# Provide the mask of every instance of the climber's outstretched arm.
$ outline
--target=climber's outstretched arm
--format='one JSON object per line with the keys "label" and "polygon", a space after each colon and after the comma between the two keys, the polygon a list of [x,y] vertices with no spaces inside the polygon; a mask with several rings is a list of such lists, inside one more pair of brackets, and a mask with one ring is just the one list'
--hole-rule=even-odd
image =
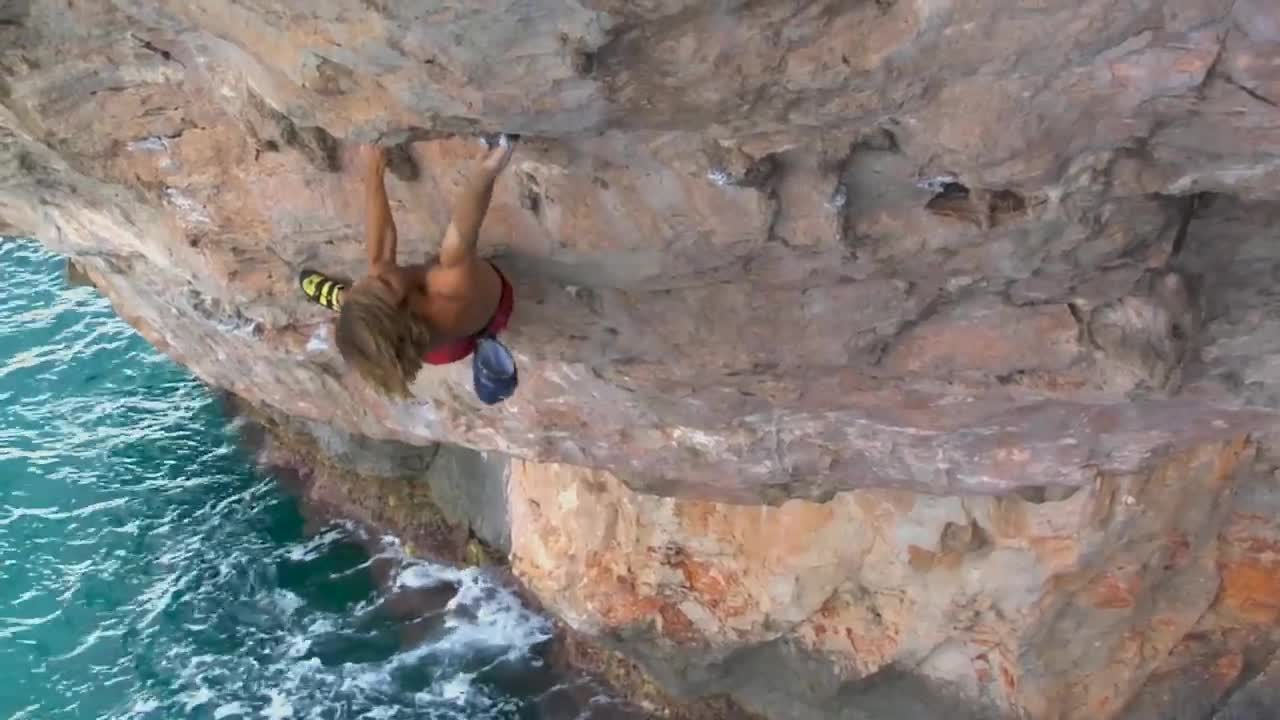
{"label": "climber's outstretched arm", "polygon": [[498,176],[507,165],[513,152],[512,142],[504,136],[473,173],[455,201],[450,222],[447,228],[440,248],[439,263],[445,267],[458,267],[474,260],[480,227],[489,207],[495,182]]}
{"label": "climber's outstretched arm", "polygon": [[365,168],[365,233],[370,270],[396,265],[396,257],[398,240],[396,227],[391,212],[385,189],[384,177],[387,160],[385,149],[377,146],[367,146],[361,150]]}

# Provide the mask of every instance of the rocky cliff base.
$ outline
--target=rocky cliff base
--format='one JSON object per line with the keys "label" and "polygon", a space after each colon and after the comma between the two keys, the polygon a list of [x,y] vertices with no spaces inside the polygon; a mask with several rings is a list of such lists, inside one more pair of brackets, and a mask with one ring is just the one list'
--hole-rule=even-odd
{"label": "rocky cliff base", "polygon": [[450,446],[425,448],[346,435],[327,426],[240,406],[270,431],[259,457],[298,480],[290,484],[321,517],[344,517],[403,538],[407,550],[446,562],[487,565],[523,588],[530,602],[564,621],[550,657],[607,678],[637,705],[629,712],[672,718],[844,718],[923,717],[1117,717],[1157,720],[1240,720],[1270,717],[1280,709],[1280,687],[1274,682],[1280,597],[1280,505],[1275,462],[1245,437],[1169,457],[1149,474],[1100,475],[1089,488],[1053,495],[951,498],[896,491],[854,490],[821,504],[798,500],[769,508],[666,499],[635,493],[607,473],[559,465],[542,465]]}
{"label": "rocky cliff base", "polygon": [[[245,421],[239,426],[243,443],[259,464],[298,499],[310,531],[317,532],[338,521],[348,526],[375,558],[386,554],[387,536],[394,537],[398,549],[411,556],[455,566],[481,567],[497,581],[513,589],[533,608],[550,613],[513,572],[507,558],[511,548],[506,487],[510,459],[455,446],[422,447],[352,436],[312,422],[286,416],[227,394],[224,398],[225,411]],[[551,616],[557,622],[555,636],[539,651],[555,681],[554,690],[542,694],[539,710],[549,720],[638,720],[657,717],[672,720],[748,720],[755,716],[724,695],[676,698],[655,683],[649,674],[627,656]],[[426,591],[387,586],[384,605],[399,615],[412,618],[428,614],[445,604],[456,587],[434,587]],[[376,561],[370,569],[378,579],[395,577],[393,570]]]}

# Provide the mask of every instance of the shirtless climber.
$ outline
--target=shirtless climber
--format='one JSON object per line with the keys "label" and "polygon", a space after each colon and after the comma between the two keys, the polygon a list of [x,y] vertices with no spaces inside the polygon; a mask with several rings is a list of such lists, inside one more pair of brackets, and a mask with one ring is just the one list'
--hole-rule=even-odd
{"label": "shirtless climber", "polygon": [[518,382],[513,358],[494,336],[505,328],[513,309],[513,289],[496,266],[478,257],[476,250],[479,230],[488,209],[496,179],[511,159],[513,139],[504,135],[493,145],[457,197],[437,256],[417,265],[397,265],[397,233],[385,189],[386,150],[369,146],[361,149],[365,164],[365,231],[369,266],[367,275],[349,288],[315,270],[303,270],[299,279],[304,293],[315,303],[339,312],[335,336],[340,355],[367,381],[392,396],[410,397],[409,387],[423,363],[443,365],[472,356],[476,394],[489,405],[511,396]]}

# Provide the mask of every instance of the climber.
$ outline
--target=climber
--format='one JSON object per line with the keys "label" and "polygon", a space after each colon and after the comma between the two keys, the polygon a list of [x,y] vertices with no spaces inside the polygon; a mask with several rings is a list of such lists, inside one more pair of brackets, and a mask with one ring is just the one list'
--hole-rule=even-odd
{"label": "climber", "polygon": [[365,163],[365,231],[369,266],[367,275],[349,287],[315,270],[303,270],[299,278],[304,294],[315,303],[339,312],[335,337],[342,358],[366,380],[391,396],[410,397],[409,386],[424,362],[441,366],[473,355],[473,376],[476,394],[488,405],[504,400],[514,392],[517,382],[514,358],[495,336],[506,327],[513,309],[513,287],[495,265],[478,257],[476,250],[479,230],[487,211],[497,177],[508,164],[513,151],[514,137],[502,136],[490,143],[490,149],[457,198],[437,256],[422,264],[397,265],[397,233],[383,182],[388,157],[384,148],[369,146],[361,150]]}

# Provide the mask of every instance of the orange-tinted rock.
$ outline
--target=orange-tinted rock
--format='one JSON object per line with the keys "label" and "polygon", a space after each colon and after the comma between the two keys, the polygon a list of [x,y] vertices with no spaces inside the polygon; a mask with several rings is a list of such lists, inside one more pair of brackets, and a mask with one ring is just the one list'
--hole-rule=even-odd
{"label": "orange-tinted rock", "polygon": [[1280,571],[1275,560],[1265,561],[1255,558],[1251,558],[1237,562],[1225,564],[1222,568],[1222,584],[1220,602],[1224,608],[1233,612],[1246,622],[1253,623],[1270,624],[1280,620]]}
{"label": "orange-tinted rock", "polygon": [[1002,374],[1033,367],[1049,370],[1062,370],[1068,367],[1083,350],[1077,343],[1080,329],[1065,305],[1016,307],[1002,305],[972,307],[961,305],[946,315],[937,316],[907,333],[886,360],[889,367],[902,374],[919,373],[947,375],[965,371]]}
{"label": "orange-tinted rock", "polygon": [[[863,490],[840,494],[826,505],[795,501],[769,508],[677,501],[634,493],[606,472],[522,463],[514,466],[509,487],[514,569],[547,605],[594,633],[621,638],[659,679],[683,692],[729,692],[746,706],[786,718],[778,699],[808,692],[788,688],[791,663],[822,661],[836,683],[873,683],[896,667],[913,667],[921,682],[945,685],[992,712],[1024,712],[1035,718],[1115,718],[1215,603],[1235,608],[1218,596],[1217,533],[1228,512],[1229,489],[1249,474],[1252,451],[1238,440],[1171,456],[1146,475],[1108,476],[1064,499],[1035,503],[1012,498],[903,497],[897,491]],[[1200,668],[1223,694],[1241,671],[1239,653],[1221,650]],[[804,697],[817,713],[873,707],[870,695],[816,693]],[[627,587],[586,579],[597,573],[629,578]],[[780,669],[772,679],[746,670],[759,664]],[[621,612],[637,606],[635,597],[648,598],[647,612]],[[1223,593],[1233,586],[1229,568],[1223,569]]]}
{"label": "orange-tinted rock", "polygon": [[1121,570],[1105,573],[1086,590],[1087,601],[1098,609],[1122,609],[1131,608],[1140,589],[1140,579],[1131,571]]}

